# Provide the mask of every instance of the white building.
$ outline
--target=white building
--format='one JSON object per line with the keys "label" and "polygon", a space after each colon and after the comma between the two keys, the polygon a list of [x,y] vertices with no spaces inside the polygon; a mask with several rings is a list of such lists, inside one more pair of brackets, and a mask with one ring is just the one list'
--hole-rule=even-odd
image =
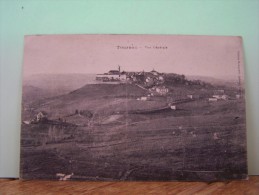
{"label": "white building", "polygon": [[121,74],[120,70],[111,70],[107,73],[101,74],[97,74],[96,76],[96,80],[105,81],[126,81],[127,77],[126,79],[126,74]]}
{"label": "white building", "polygon": [[215,102],[219,99],[215,98],[209,98],[208,101],[211,102]]}
{"label": "white building", "polygon": [[162,87],[155,87],[155,91],[161,95],[166,95],[169,91],[169,89],[164,86]]}

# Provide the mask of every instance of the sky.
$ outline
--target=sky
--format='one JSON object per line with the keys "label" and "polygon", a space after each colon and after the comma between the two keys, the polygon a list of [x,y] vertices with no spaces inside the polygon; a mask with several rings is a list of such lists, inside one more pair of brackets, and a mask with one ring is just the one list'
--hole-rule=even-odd
{"label": "sky", "polygon": [[233,36],[191,36],[169,35],[31,35],[25,37],[23,72],[25,77],[34,74],[57,74],[80,73],[104,73],[116,69],[121,65],[121,70],[130,71],[150,71],[154,69],[159,72],[183,74],[186,75],[205,76],[222,79],[236,79],[240,74],[243,79],[243,61],[242,38]]}

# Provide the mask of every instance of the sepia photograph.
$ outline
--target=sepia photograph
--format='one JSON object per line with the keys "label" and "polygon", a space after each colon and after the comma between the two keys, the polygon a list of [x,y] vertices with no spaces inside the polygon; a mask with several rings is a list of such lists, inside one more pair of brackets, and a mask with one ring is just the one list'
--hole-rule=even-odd
{"label": "sepia photograph", "polygon": [[80,35],[25,35],[23,69],[20,174],[21,179],[81,180],[96,181],[220,181],[238,179],[247,179],[247,155],[245,105],[244,62],[242,38],[237,36],[148,35],[125,35],[84,34]]}

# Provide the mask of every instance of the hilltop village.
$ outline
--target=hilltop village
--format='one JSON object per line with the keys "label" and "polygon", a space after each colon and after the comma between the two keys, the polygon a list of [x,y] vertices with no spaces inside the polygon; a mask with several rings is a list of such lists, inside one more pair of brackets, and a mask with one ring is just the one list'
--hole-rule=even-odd
{"label": "hilltop village", "polygon": [[[118,70],[111,70],[107,73],[101,74],[97,74],[95,79],[100,81],[107,82],[115,82],[128,83],[135,84],[142,88],[151,92],[151,96],[152,94],[161,95],[165,95],[169,92],[169,88],[166,87],[171,85],[172,84],[183,84],[187,85],[196,84],[193,82],[189,82],[191,81],[186,80],[184,75],[182,75],[171,73],[170,74],[160,73],[157,71],[153,69],[152,71],[148,72],[143,71],[139,72],[130,72],[120,71],[120,67],[119,66]],[[206,84],[202,82],[198,84]]]}
{"label": "hilltop village", "polygon": [[144,71],[138,72],[131,72],[121,71],[119,66],[118,70],[111,70],[107,73],[101,74],[96,74],[96,80],[106,82],[114,82],[135,84],[141,88],[149,91],[148,97],[140,97],[139,100],[148,100],[150,96],[165,96],[170,97],[174,100],[193,99],[207,98],[208,101],[226,100],[230,98],[240,98],[240,94],[237,94],[235,90],[226,90],[221,87],[216,87],[209,83],[204,82],[200,80],[189,80],[183,75],[172,73],[161,73],[153,69],[152,71],[148,72]]}

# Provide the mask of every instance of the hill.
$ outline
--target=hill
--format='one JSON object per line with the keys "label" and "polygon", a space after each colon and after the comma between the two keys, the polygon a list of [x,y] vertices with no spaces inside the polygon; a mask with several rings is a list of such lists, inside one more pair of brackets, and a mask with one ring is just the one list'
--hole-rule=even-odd
{"label": "hill", "polygon": [[186,74],[186,78],[190,80],[200,80],[204,82],[209,83],[215,86],[220,86],[233,87],[237,88],[237,82],[236,80],[232,78],[233,79],[219,79],[211,77],[203,76],[187,75]]}
{"label": "hill", "polygon": [[145,90],[133,84],[124,84],[120,83],[122,84],[92,84],[86,85],[80,88],[69,93],[69,96],[73,96],[75,97],[79,96],[83,96],[86,98],[95,98],[114,97],[137,97],[142,96],[147,94],[147,90]]}
{"label": "hill", "polygon": [[73,90],[77,89],[85,85],[86,84],[91,84],[96,83],[95,78],[95,74],[34,74],[36,75],[25,76],[23,80],[23,85],[26,86],[31,86],[46,90],[50,93],[51,96],[61,95],[67,93],[68,93]]}
{"label": "hill", "polygon": [[35,112],[36,113],[42,110],[46,111],[50,115],[47,115],[51,118],[55,118],[64,117],[75,113],[76,110],[80,110],[89,111],[92,113],[103,115],[106,115],[127,110],[132,110],[140,108],[146,109],[152,107],[159,107],[165,104],[164,103],[150,102],[143,102],[140,107],[140,103],[135,98],[146,95],[148,91],[137,86],[133,84],[89,84],[91,85],[86,85],[78,89],[67,94],[62,95],[50,98],[46,98],[36,103],[32,106]]}
{"label": "hill", "polygon": [[38,87],[36,87],[29,85],[25,85],[24,87],[23,85],[22,91],[23,89],[23,94],[22,99],[23,97],[23,103],[30,103],[30,102],[45,98],[50,97],[50,93],[46,90]]}

